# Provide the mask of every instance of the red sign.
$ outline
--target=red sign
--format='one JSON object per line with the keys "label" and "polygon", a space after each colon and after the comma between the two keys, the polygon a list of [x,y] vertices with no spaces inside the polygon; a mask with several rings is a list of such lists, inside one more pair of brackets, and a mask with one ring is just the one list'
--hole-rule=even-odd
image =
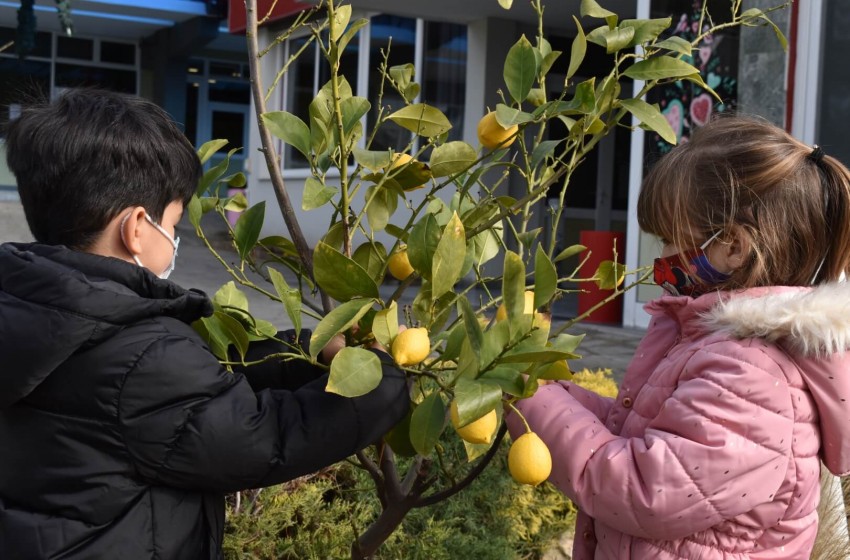
{"label": "red sign", "polygon": [[[288,0],[267,0],[257,0],[257,14],[258,20],[263,20],[268,13],[267,23],[279,20],[310,8],[312,4],[310,1]],[[230,33],[243,33],[246,28],[246,13],[245,0],[229,0],[229,5],[228,26]],[[274,7],[270,14],[269,11],[274,4]]]}

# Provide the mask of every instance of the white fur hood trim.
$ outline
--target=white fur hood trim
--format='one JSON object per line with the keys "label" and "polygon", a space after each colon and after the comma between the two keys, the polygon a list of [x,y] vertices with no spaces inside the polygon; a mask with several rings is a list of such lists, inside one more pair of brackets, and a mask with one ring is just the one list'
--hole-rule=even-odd
{"label": "white fur hood trim", "polygon": [[702,316],[709,330],[727,333],[736,338],[760,338],[773,342],[783,341],[783,346],[804,356],[814,357],[828,355],[850,349],[850,284],[843,282],[808,288],[773,288],[765,290],[750,290],[723,300]]}

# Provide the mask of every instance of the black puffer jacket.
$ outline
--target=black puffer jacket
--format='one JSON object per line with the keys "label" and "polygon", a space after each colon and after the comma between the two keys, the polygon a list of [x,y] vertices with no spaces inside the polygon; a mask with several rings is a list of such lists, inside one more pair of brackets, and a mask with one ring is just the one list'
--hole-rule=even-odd
{"label": "black puffer jacket", "polygon": [[334,463],[377,440],[407,413],[406,379],[385,354],[379,353],[385,364],[382,383],[367,395],[349,400],[324,391],[327,378],[308,366],[289,372],[281,365],[281,387],[290,377],[316,378],[294,391],[269,389],[256,392],[244,375],[224,370],[188,324],[211,311],[210,301],[200,292],[186,291],[130,263],[52,246],[7,244],[0,246],[0,558],[20,560],[35,558],[90,559],[192,559],[220,557],[224,515],[223,492],[276,484]]}

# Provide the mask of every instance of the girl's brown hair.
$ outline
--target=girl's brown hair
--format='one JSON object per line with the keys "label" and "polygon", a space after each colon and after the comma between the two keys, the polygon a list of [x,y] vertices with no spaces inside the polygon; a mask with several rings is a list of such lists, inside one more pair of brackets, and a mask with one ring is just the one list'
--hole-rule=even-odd
{"label": "girl's brown hair", "polygon": [[733,226],[749,238],[750,250],[749,260],[717,288],[730,289],[774,285],[800,286],[838,280],[842,273],[850,273],[850,171],[836,159],[799,141],[783,130],[761,119],[741,116],[720,116],[695,132],[689,142],[679,145],[656,163],[644,180],[638,202],[638,220],[641,228],[684,250],[698,246],[719,231],[719,242],[729,239]]}

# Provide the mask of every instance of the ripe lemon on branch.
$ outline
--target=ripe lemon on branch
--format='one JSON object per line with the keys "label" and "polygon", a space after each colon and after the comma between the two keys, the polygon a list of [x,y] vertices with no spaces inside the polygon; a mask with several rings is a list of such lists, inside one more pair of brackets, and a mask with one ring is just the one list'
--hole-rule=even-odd
{"label": "ripe lemon on branch", "polygon": [[514,125],[506,129],[497,122],[495,112],[488,112],[479,122],[477,130],[479,140],[482,145],[491,150],[507,147],[514,143],[518,129],[518,125]]}
{"label": "ripe lemon on branch", "polygon": [[391,275],[398,280],[403,281],[414,272],[408,256],[406,246],[402,246],[399,250],[393,253],[389,258],[387,262],[388,269]]}
{"label": "ripe lemon on branch", "polygon": [[552,467],[551,455],[546,445],[535,432],[527,432],[515,440],[509,449],[508,462],[509,471],[514,480],[521,484],[538,485],[549,477]]}
{"label": "ripe lemon on branch", "polygon": [[495,432],[498,422],[498,418],[495,409],[490,411],[483,416],[465,426],[459,427],[459,416],[456,401],[452,401],[450,408],[450,418],[453,426],[460,437],[467,442],[475,444],[487,444],[491,443],[493,434]]}
{"label": "ripe lemon on branch", "polygon": [[416,365],[424,360],[428,355],[430,351],[430,340],[428,336],[427,329],[419,327],[406,329],[398,334],[393,341],[391,349],[392,356],[399,365],[404,366]]}

